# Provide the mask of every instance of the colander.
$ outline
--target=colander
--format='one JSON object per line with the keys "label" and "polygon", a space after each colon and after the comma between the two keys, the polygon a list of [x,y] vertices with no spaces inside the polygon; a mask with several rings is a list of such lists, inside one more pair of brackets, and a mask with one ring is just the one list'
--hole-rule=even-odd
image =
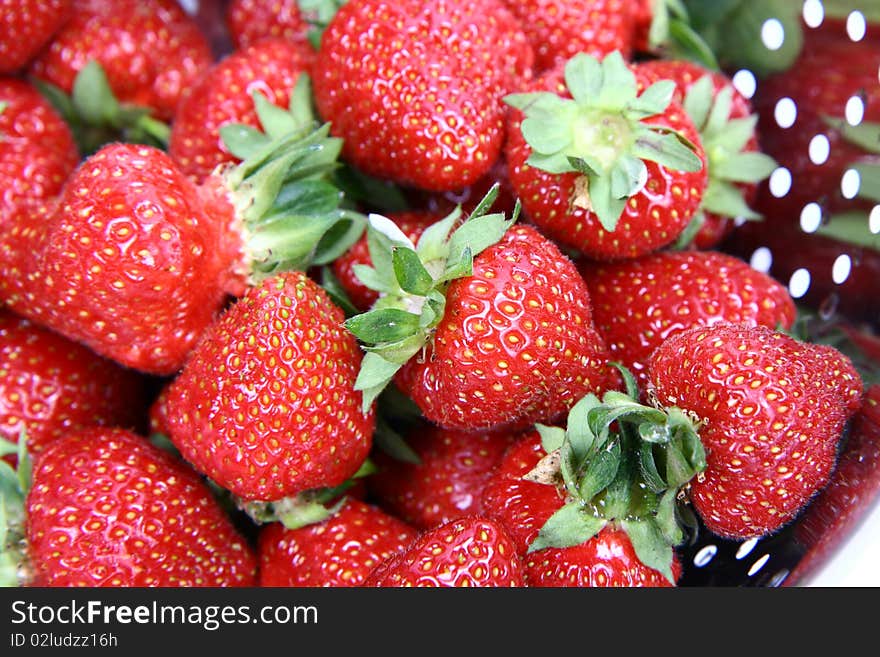
{"label": "colander", "polygon": [[[722,66],[759,113],[762,145],[780,164],[759,191],[757,204],[765,219],[739,223],[720,249],[736,255],[787,285],[804,316],[802,328],[810,339],[832,341],[858,363],[869,382],[880,366],[880,280],[880,142],[864,144],[872,122],[880,122],[880,0],[785,0],[770,2],[718,0],[714,2],[690,3],[692,24],[714,40]],[[880,585],[880,565],[870,556],[880,550],[880,427],[862,424],[856,437],[851,430],[841,443],[839,467],[827,488],[795,521],[773,536],[745,541],[722,540],[699,526],[692,541],[679,551],[684,568],[680,586],[801,586]],[[181,0],[181,4],[198,18],[220,56],[231,49],[224,26],[224,0]],[[838,67],[859,72],[858,81],[817,113],[818,100],[834,82]],[[780,77],[792,69],[815,78],[808,94],[787,95]],[[804,70],[815,62],[828,62],[819,54],[832,49],[839,56],[831,68]],[[718,21],[725,10],[749,13],[748,20]],[[858,161],[845,161],[858,135],[863,141]],[[835,176],[832,190],[815,184],[819,177]]]}

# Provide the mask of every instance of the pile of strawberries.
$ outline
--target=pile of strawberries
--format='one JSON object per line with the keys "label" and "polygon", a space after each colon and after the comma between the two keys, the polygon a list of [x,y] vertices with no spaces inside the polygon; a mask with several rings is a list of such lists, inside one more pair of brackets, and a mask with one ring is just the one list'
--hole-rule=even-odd
{"label": "pile of strawberries", "polygon": [[[783,159],[794,177],[811,174],[807,203],[820,198],[828,213],[869,211],[875,202],[880,105],[876,42],[863,44],[865,57],[824,57],[855,68],[865,60],[873,78],[776,73],[766,88],[816,106],[817,123],[848,158],[827,181],[791,154],[790,142],[761,133],[773,107],[755,105],[732,84],[729,65],[689,56],[673,38],[683,30],[682,3],[620,0],[234,0],[209,7],[222,16],[207,32],[173,0],[56,0],[0,3],[0,455],[0,584],[56,586],[675,586],[683,570],[677,551],[699,531],[734,540],[767,536],[820,507],[823,520],[811,524],[815,544],[847,505],[833,502],[837,468],[852,470],[867,503],[877,488],[878,398],[850,351],[799,335],[795,300],[780,280],[751,266],[746,234],[791,235],[805,202],[782,200],[766,184]],[[838,194],[841,169],[860,165],[864,187],[855,199]],[[801,58],[841,47],[829,36],[813,37]],[[841,120],[840,99],[861,98],[859,121]],[[839,458],[848,440],[871,460]],[[877,279],[858,305],[876,311]]]}

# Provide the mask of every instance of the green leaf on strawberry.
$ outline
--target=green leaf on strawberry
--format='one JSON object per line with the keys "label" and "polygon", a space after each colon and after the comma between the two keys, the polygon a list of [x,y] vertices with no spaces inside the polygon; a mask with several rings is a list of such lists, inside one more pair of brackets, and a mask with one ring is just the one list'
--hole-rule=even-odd
{"label": "green leaf on strawberry", "polygon": [[686,171],[699,171],[703,165],[692,145],[679,133],[642,120],[663,113],[671,101],[675,83],[661,80],[639,94],[635,76],[617,51],[600,61],[586,54],[576,55],[567,62],[565,68],[565,83],[573,98],[567,99],[548,92],[509,94],[504,101],[523,112],[522,133],[532,150],[528,165],[554,174],[577,172],[583,174],[584,185],[574,202],[595,212],[604,228],[613,232],[628,199],[641,190],[647,180],[645,161],[653,161],[671,169]]}
{"label": "green leaf on strawberry", "polygon": [[[26,448],[26,435],[22,432],[16,445],[0,437],[0,586],[5,587],[19,586],[25,580],[24,571],[26,567],[24,540],[25,536],[25,501],[31,482],[32,463]],[[15,469],[1,457],[15,455],[17,465]]]}

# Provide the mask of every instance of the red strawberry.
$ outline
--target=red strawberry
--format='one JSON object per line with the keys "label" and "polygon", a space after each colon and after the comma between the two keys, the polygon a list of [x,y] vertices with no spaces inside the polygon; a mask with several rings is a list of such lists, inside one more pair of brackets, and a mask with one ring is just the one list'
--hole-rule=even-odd
{"label": "red strawberry", "polygon": [[[335,276],[355,307],[362,311],[368,310],[379,297],[379,292],[371,289],[364,285],[358,278],[355,272],[358,265],[372,265],[367,237],[365,235],[345,253],[332,262],[332,269]],[[420,211],[407,211],[396,213],[390,213],[388,217],[394,221],[410,240],[417,241],[426,227],[442,218],[436,214]]]}
{"label": "red strawberry", "polygon": [[538,71],[550,69],[581,51],[599,58],[618,50],[629,60],[632,53],[634,25],[633,3],[626,0],[503,0],[505,4],[519,19],[535,53],[535,66]]}
{"label": "red strawberry", "polygon": [[675,100],[680,102],[700,132],[700,138],[707,156],[708,182],[700,208],[687,232],[693,246],[702,249],[715,248],[733,228],[733,219],[759,219],[760,215],[752,209],[757,192],[757,183],[766,178],[777,168],[776,161],[760,152],[756,133],[757,115],[752,114],[750,102],[734,86],[731,80],[725,74],[707,69],[690,61],[660,59],[641,63],[638,70],[653,81],[668,79],[676,83]]}
{"label": "red strawberry", "polygon": [[94,425],[104,425],[134,428],[140,426],[142,415],[145,411],[145,386],[140,376],[98,356],[81,346],[5,311],[0,310],[0,424],[0,436],[15,444],[23,430],[26,434],[28,451],[35,456],[51,442],[68,433]]}
{"label": "red strawberry", "polygon": [[631,260],[602,264],[586,262],[578,266],[590,291],[595,325],[607,344],[613,359],[621,363],[634,373],[643,390],[647,381],[647,362],[654,350],[671,336],[695,326],[709,326],[722,322],[790,329],[796,317],[796,308],[786,288],[770,277],[754,269],[740,259],[715,251],[698,252],[662,252]]}
{"label": "red strawberry", "polygon": [[275,501],[313,488],[338,486],[358,471],[370,450],[375,418],[371,409],[361,413],[361,396],[353,389],[361,357],[355,339],[343,329],[344,316],[317,285],[300,272],[272,276],[250,290],[228,310],[204,336],[165,396],[165,420],[172,442],[195,468],[238,496],[249,501]]}
{"label": "red strawberry", "polygon": [[265,37],[281,38],[288,42],[296,44],[304,49],[312,47],[307,37],[310,27],[301,10],[299,0],[231,0],[226,7],[226,22],[233,45],[237,48],[244,48]]}
{"label": "red strawberry", "polygon": [[51,83],[68,93],[72,91],[76,74],[91,61],[99,63],[106,73],[113,91],[120,101],[151,108],[159,118],[167,120],[173,117],[178,102],[202,71],[209,66],[213,58],[208,42],[195,23],[175,0],[75,0],[71,18],[52,39],[48,47],[31,64],[30,73],[41,80]]}
{"label": "red strawberry", "polygon": [[282,523],[274,522],[267,525],[260,531],[258,548],[260,564],[259,585],[265,587],[359,587],[378,565],[404,549],[417,537],[417,532],[405,523],[383,512],[377,507],[350,498],[328,519],[296,529],[286,529]]}
{"label": "red strawberry", "polygon": [[119,429],[97,428],[72,434],[55,441],[43,451],[33,470],[33,484],[26,498],[26,536],[33,581],[36,586],[255,586],[256,561],[250,548],[239,534],[200,478],[182,463],[138,436]]}
{"label": "red strawberry", "polygon": [[579,55],[541,77],[524,93],[508,95],[505,100],[516,109],[510,113],[506,151],[510,179],[529,218],[552,239],[594,258],[605,260],[640,256],[669,245],[678,238],[698,210],[707,182],[705,157],[696,128],[673,96],[676,87],[673,81],[654,82],[636,66],[627,66],[617,51],[599,61],[587,55]]}
{"label": "red strawberry", "polygon": [[[500,522],[512,537],[518,551],[525,558],[528,586],[555,587],[565,586],[590,587],[636,586],[664,587],[673,585],[660,571],[644,564],[637,556],[630,538],[616,520],[597,519],[592,532],[587,531],[582,538],[574,538],[565,546],[542,545],[536,542],[550,519],[566,505],[566,492],[558,485],[547,485],[552,481],[558,483],[551,467],[549,480],[533,477],[540,465],[546,464],[548,455],[537,432],[532,432],[515,443],[507,452],[486,485],[481,499],[482,513]],[[670,552],[669,577],[676,581],[681,573],[681,566],[674,554]]]}
{"label": "red strawberry", "polygon": [[34,87],[24,81],[12,78],[1,78],[0,83],[0,172],[0,185],[3,191],[0,201],[0,230],[6,229],[12,221],[11,217],[23,203],[39,203],[56,195],[80,160],[70,129],[62,118]]}
{"label": "red strawberry", "polygon": [[485,215],[485,207],[498,188],[453,232],[459,216],[456,211],[424,231],[416,247],[388,218],[372,216],[368,236],[376,246],[372,254],[375,267],[359,270],[360,279],[371,288],[385,292],[372,310],[347,320],[346,326],[369,348],[358,378],[358,388],[366,391],[365,402],[375,397],[393,379],[430,422],[446,428],[467,431],[506,427],[517,428],[558,416],[587,391],[612,387],[617,383],[608,369],[606,348],[592,323],[588,292],[573,263],[535,229],[525,226],[510,228],[503,214]]}
{"label": "red strawberry", "polygon": [[368,174],[429,190],[442,191],[464,188],[484,175],[500,155],[504,133],[504,108],[499,101],[515,80],[529,76],[533,54],[515,18],[496,0],[397,0],[351,0],[338,11],[323,34],[315,71],[315,99],[320,115],[332,124],[334,134],[344,139],[343,157]]}
{"label": "red strawberry", "polygon": [[866,514],[874,505],[880,492],[880,386],[874,384],[865,394],[863,406],[854,419],[835,470],[828,484],[812,502],[797,523],[795,530],[798,543],[805,549],[806,553],[786,581],[786,585],[797,585],[807,580],[864,520]]}
{"label": "red strawberry", "polygon": [[448,523],[423,533],[402,552],[386,561],[373,571],[363,585],[370,587],[525,587],[524,568],[513,543],[501,526],[492,520],[472,515]]}
{"label": "red strawberry", "polygon": [[[243,136],[232,126],[236,154],[255,156],[226,168],[196,186],[166,154],[155,148],[116,143],[107,146],[83,162],[64,188],[57,209],[39,225],[22,218],[16,225],[18,240],[10,236],[3,245],[5,265],[0,271],[5,300],[13,309],[133,369],[164,375],[178,371],[190,349],[223,307],[229,294],[240,295],[247,285],[281,268],[299,269],[322,257],[329,258],[356,239],[362,226],[350,212],[340,209],[341,195],[325,178],[335,165],[339,142],[326,136],[327,126],[301,125],[290,114],[281,119],[273,113],[271,136],[249,129]],[[322,241],[324,233],[344,220],[355,229],[338,244],[335,237]]]}
{"label": "red strawberry", "polygon": [[847,358],[831,347],[802,343],[765,327],[744,327],[728,323],[708,328],[695,328],[670,337],[653,354],[647,366],[653,394],[660,405],[676,405],[701,419],[700,437],[706,452],[706,471],[690,484],[689,496],[709,530],[724,537],[745,538],[766,535],[788,523],[828,481],[835,465],[836,451],[846,422],[859,407],[862,390],[861,379]]}
{"label": "red strawberry", "polygon": [[70,16],[73,0],[1,0],[0,5],[0,74],[14,73],[26,66]]}
{"label": "red strawberry", "polygon": [[434,427],[413,431],[408,443],[418,456],[420,462],[412,463],[399,460],[380,452],[372,458],[378,471],[367,478],[369,490],[382,506],[420,529],[428,529],[478,511],[482,488],[514,437],[510,432],[468,433]]}
{"label": "red strawberry", "polygon": [[239,161],[224,144],[219,130],[227,124],[240,124],[257,128],[259,124],[259,117],[251,95],[258,90],[272,104],[286,108],[290,103],[293,90],[301,74],[307,70],[313,57],[309,46],[298,45],[280,38],[266,40],[232,53],[198,78],[176,112],[169,139],[168,152],[186,174],[200,181],[210,175],[221,164]]}

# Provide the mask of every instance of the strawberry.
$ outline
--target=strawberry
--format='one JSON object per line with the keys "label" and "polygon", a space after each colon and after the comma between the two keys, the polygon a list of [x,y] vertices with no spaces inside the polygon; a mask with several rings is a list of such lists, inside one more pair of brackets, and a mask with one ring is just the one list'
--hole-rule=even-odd
{"label": "strawberry", "polygon": [[[482,513],[500,522],[511,536],[526,565],[528,585],[546,587],[574,586],[587,587],[636,586],[662,587],[674,585],[681,573],[681,566],[671,547],[665,544],[657,551],[662,558],[651,560],[652,546],[641,527],[647,527],[650,521],[645,518],[645,496],[630,500],[627,468],[620,467],[620,478],[613,471],[605,482],[611,492],[606,492],[598,506],[592,506],[591,493],[603,491],[586,490],[568,479],[563,486],[558,459],[554,467],[550,453],[558,454],[560,447],[542,444],[542,435],[533,430],[511,446],[485,486],[481,500]],[[566,520],[570,530],[562,541],[547,532],[555,519]],[[542,434],[567,433],[561,429],[541,427]],[[615,455],[625,461],[619,444]],[[579,413],[577,405],[571,414]],[[569,428],[575,427],[570,418]]]}
{"label": "strawberry", "polygon": [[[254,586],[256,579],[256,560],[249,545],[243,540],[198,475],[178,460],[128,431],[110,428],[91,428],[61,437],[44,450],[35,465],[31,487],[22,501],[26,513],[24,524],[31,585],[42,586],[89,586],[93,587],[148,586]],[[18,558],[8,552],[3,556],[9,560]]]}
{"label": "strawberry", "polygon": [[[359,266],[372,266],[367,237],[364,235],[349,249],[332,263],[332,269],[333,273],[355,307],[361,311],[367,311],[379,297],[379,292],[364,285],[357,276],[356,271]],[[403,232],[411,241],[417,241],[426,227],[442,218],[434,213],[419,211],[405,211],[397,213],[389,213],[389,217]]]}
{"label": "strawberry", "polygon": [[287,108],[292,100],[292,93],[301,74],[307,70],[313,57],[309,46],[298,45],[279,38],[271,38],[231,54],[199,77],[178,107],[169,137],[168,152],[184,173],[200,181],[207,177],[221,164],[239,161],[224,144],[219,130],[227,124],[239,124],[256,128],[261,124],[251,96],[256,91],[260,91],[271,104]]}
{"label": "strawberry", "polygon": [[173,0],[74,0],[72,17],[54,36],[46,49],[32,62],[29,71],[35,77],[58,87],[67,93],[72,93],[77,73],[90,62],[97,62],[105,71],[116,97],[123,102],[150,108],[159,119],[167,120],[172,118],[181,97],[213,60],[209,44],[191,17]]}
{"label": "strawberry", "polygon": [[314,74],[315,100],[321,117],[332,124],[333,134],[344,139],[343,158],[370,175],[433,191],[457,190],[471,184],[484,175],[500,155],[504,133],[504,109],[499,100],[515,81],[530,76],[533,55],[519,24],[499,0],[397,0],[350,0],[337,12],[323,33]]}
{"label": "strawberry", "polygon": [[265,37],[280,38],[304,48],[312,48],[308,38],[310,26],[301,10],[300,0],[231,0],[226,7],[225,20],[233,46],[238,49],[244,48]]}
{"label": "strawberry", "polygon": [[632,56],[634,21],[633,3],[625,0],[504,0],[504,4],[519,19],[535,53],[535,69],[540,72],[551,68],[580,52],[585,52],[599,59],[612,52],[619,51],[627,60]]}
{"label": "strawberry", "polygon": [[705,157],[697,130],[674,97],[675,83],[668,80],[653,82],[635,66],[627,66],[618,51],[600,61],[582,53],[538,79],[523,93],[507,95],[504,100],[515,109],[509,114],[506,153],[510,179],[529,218],[551,238],[594,259],[604,260],[637,257],[674,243],[698,210],[707,182]]}
{"label": "strawberry", "polygon": [[70,16],[74,0],[3,0],[0,4],[0,74],[15,73],[26,66]]}
{"label": "strawberry", "polygon": [[835,470],[828,484],[811,503],[797,523],[795,530],[796,541],[807,552],[786,581],[786,585],[798,585],[810,578],[817,570],[865,518],[867,513],[876,502],[880,487],[880,386],[874,385],[866,391],[862,407],[854,419]]}
{"label": "strawberry", "polygon": [[[324,177],[334,166],[340,143],[327,137],[327,128],[304,123],[274,106],[264,121],[270,135],[228,124],[233,153],[244,158],[240,164],[225,168],[196,186],[160,149],[114,142],[84,161],[68,180],[55,211],[38,227],[30,223],[27,241],[5,241],[12,267],[0,269],[0,282],[8,281],[3,297],[10,307],[128,367],[159,375],[175,374],[202,333],[224,307],[228,294],[240,295],[246,287],[280,268],[303,268],[325,256],[330,260],[358,237],[361,219],[340,208],[341,195]],[[353,225],[352,233],[338,243],[336,234],[321,242],[326,232],[339,225]],[[268,112],[264,103],[257,111]]]}
{"label": "strawberry", "polygon": [[684,60],[660,59],[641,63],[638,70],[654,81],[669,79],[676,83],[675,100],[680,102],[700,132],[700,138],[707,156],[708,182],[701,205],[686,233],[696,248],[707,249],[716,247],[732,229],[734,219],[760,219],[760,215],[752,209],[757,192],[757,183],[767,178],[777,167],[777,163],[770,157],[760,152],[756,131],[757,115],[752,114],[750,101],[739,93],[725,74],[709,70],[698,64]]}
{"label": "strawberry", "polygon": [[359,587],[378,565],[404,549],[418,536],[416,530],[396,518],[385,513],[377,507],[355,500],[347,499],[332,516],[320,522],[295,529],[288,529],[278,521],[264,526],[259,535],[258,551],[260,564],[259,585],[265,587]]}
{"label": "strawberry", "polygon": [[802,343],[766,327],[747,327],[731,324],[720,324],[707,328],[697,327],[670,337],[652,355],[648,364],[651,393],[660,405],[675,405],[701,419],[700,437],[706,452],[706,470],[690,484],[689,497],[709,530],[721,536],[740,539],[770,534],[788,523],[830,479],[844,426],[861,404],[862,383],[850,360],[832,347]]}
{"label": "strawberry", "polygon": [[137,428],[146,407],[144,382],[140,376],[96,355],[86,348],[4,310],[0,310],[0,427],[0,436],[14,444],[23,430],[27,438],[27,448],[32,455],[38,454],[51,442],[71,432],[95,425],[104,425]]}
{"label": "strawberry", "polygon": [[611,357],[631,370],[644,390],[647,380],[647,362],[654,350],[671,336],[695,326],[710,326],[722,322],[790,329],[796,317],[795,306],[786,288],[767,275],[756,270],[740,259],[716,251],[684,252],[669,251],[652,254],[636,259],[611,263],[582,263],[578,266],[590,290],[594,322],[609,348]]}
{"label": "strawberry", "polygon": [[477,511],[483,487],[515,435],[508,432],[468,433],[429,426],[425,429],[415,431],[408,443],[418,457],[418,463],[403,462],[379,451],[372,459],[378,471],[367,479],[369,490],[383,507],[420,529],[429,529]]}
{"label": "strawberry", "polygon": [[612,387],[617,383],[607,367],[607,350],[592,321],[587,290],[573,263],[535,229],[527,226],[510,227],[503,214],[484,214],[498,187],[449,237],[459,218],[456,212],[425,230],[416,247],[388,218],[371,216],[368,230],[374,267],[358,270],[361,280],[383,294],[371,310],[347,320],[346,326],[368,347],[358,379],[358,388],[366,391],[365,403],[379,394],[392,379],[422,411],[427,420],[444,428],[468,431],[507,427],[518,428],[559,415],[587,391]]}
{"label": "strawberry", "polygon": [[525,587],[524,568],[513,543],[502,527],[491,519],[471,515],[450,522],[423,533],[402,552],[390,558],[377,567],[363,584],[369,587]]}
{"label": "strawberry", "polygon": [[170,439],[190,463],[221,486],[246,501],[278,501],[309,489],[337,486],[356,473],[370,450],[375,418],[371,408],[362,413],[360,395],[353,389],[361,357],[355,338],[343,329],[343,312],[333,305],[321,288],[299,271],[276,275],[249,290],[219,318],[196,347],[165,395],[165,420]]}
{"label": "strawberry", "polygon": [[56,195],[79,161],[79,155],[70,130],[62,118],[34,87],[25,81],[13,78],[0,78],[0,178],[0,184],[4,190],[0,202],[0,230],[5,229],[13,221],[11,217],[23,203],[38,203],[49,199]]}

